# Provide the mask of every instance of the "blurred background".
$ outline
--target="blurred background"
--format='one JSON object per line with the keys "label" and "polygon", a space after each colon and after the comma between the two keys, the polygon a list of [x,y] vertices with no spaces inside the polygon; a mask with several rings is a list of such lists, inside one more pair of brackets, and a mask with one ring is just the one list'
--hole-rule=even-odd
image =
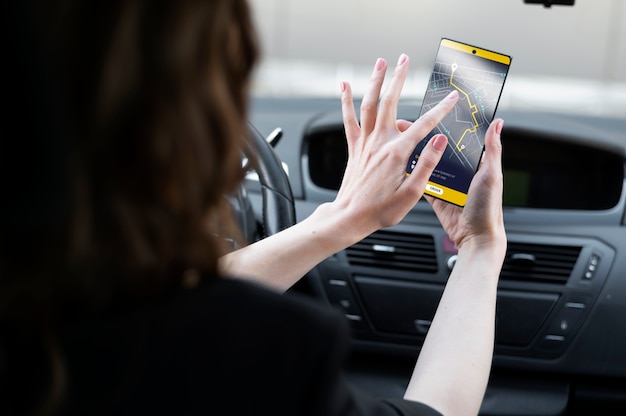
{"label": "blurred background", "polygon": [[513,56],[512,65],[502,96],[499,108],[531,108],[582,114],[587,113],[626,117],[626,0],[576,0],[575,6],[554,6],[550,8],[526,4],[521,0],[250,0],[261,41],[263,59],[256,73],[253,93],[257,96],[274,96],[339,97],[339,81],[345,80],[351,83],[357,97],[362,94],[376,59],[380,57],[387,59],[392,69],[401,52],[411,57],[411,72],[403,91],[403,98],[420,100],[425,90],[440,38],[446,37]]}

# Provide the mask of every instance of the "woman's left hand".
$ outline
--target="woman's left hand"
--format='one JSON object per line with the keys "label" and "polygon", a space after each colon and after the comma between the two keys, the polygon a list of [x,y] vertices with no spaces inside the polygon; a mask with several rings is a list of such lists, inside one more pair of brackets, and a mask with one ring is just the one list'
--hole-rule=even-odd
{"label": "woman's left hand", "polygon": [[220,258],[221,271],[226,274],[260,282],[281,291],[285,290],[324,259],[359,241],[376,230],[398,223],[420,199],[431,174],[444,152],[447,142],[445,135],[435,135],[423,150],[411,175],[407,177],[405,169],[415,147],[443,118],[454,106],[458,99],[458,93],[453,93],[414,123],[396,120],[399,97],[408,69],[409,61],[405,54],[399,60],[386,91],[380,96],[387,64],[383,59],[378,59],[360,109],[360,125],[356,115],[350,85],[342,82],[342,109],[348,146],[348,163],[338,195],[333,202],[322,204],[308,217],[287,229]]}
{"label": "woman's left hand", "polygon": [[447,142],[445,135],[435,135],[424,149],[411,175],[406,175],[406,166],[415,147],[443,118],[454,106],[459,98],[456,90],[414,123],[397,119],[397,109],[402,88],[408,72],[409,58],[403,54],[399,59],[385,92],[380,95],[388,63],[383,59],[378,59],[372,74],[369,86],[363,98],[360,109],[360,124],[356,114],[350,85],[342,82],[342,111],[348,146],[348,161],[341,187],[333,204],[340,206],[340,211],[350,216],[351,232],[358,232],[363,237],[381,228],[397,224],[421,198],[427,182],[444,152]]}

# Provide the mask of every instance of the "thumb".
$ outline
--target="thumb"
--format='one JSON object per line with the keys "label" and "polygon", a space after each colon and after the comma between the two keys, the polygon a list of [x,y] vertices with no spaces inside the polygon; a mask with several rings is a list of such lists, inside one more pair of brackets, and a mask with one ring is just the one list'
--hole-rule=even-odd
{"label": "thumb", "polygon": [[427,144],[423,149],[419,157],[416,165],[406,182],[409,182],[411,187],[415,187],[422,192],[426,188],[426,184],[440,160],[447,146],[448,141],[446,136],[442,134],[437,134],[431,138]]}

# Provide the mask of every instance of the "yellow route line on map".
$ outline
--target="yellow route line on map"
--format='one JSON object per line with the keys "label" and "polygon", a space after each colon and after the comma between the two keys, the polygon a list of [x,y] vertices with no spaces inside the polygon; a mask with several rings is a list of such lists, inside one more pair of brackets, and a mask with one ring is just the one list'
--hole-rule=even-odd
{"label": "yellow route line on map", "polygon": [[456,144],[457,149],[460,151],[464,150],[459,146],[467,133],[474,133],[479,124],[475,116],[478,111],[477,105],[471,103],[469,95],[453,82],[453,76],[455,71],[453,69],[450,76],[450,84],[454,87],[460,92],[466,96],[469,106],[472,111],[471,115],[474,120],[475,125],[471,128],[465,130],[460,138]]}

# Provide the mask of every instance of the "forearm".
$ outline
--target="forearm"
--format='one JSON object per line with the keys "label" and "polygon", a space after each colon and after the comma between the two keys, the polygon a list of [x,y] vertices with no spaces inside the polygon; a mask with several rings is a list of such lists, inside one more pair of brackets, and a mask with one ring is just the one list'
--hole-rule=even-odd
{"label": "forearm", "polygon": [[347,216],[348,210],[341,210],[335,203],[327,203],[320,206],[306,219],[281,232],[226,255],[220,259],[220,270],[224,275],[258,282],[282,292],[290,287],[315,266],[328,257],[365,237],[369,231],[363,227],[358,227],[354,219]]}
{"label": "forearm", "polygon": [[447,140],[444,135],[435,135],[424,148],[412,175],[407,177],[405,170],[407,157],[415,147],[452,109],[458,100],[458,93],[454,92],[414,123],[397,124],[397,105],[408,68],[408,57],[402,54],[382,98],[380,94],[387,66],[386,61],[378,59],[371,77],[370,88],[361,101],[361,118],[356,117],[350,85],[342,82],[342,111],[348,149],[348,159],[341,186],[334,201],[320,206],[310,217],[286,230],[223,257],[219,262],[222,274],[254,280],[284,291],[325,258],[357,242],[376,230],[397,224],[415,205],[422,195],[428,179],[445,151]]}
{"label": "forearm", "polygon": [[425,402],[447,415],[477,414],[484,395],[490,371],[494,344],[495,310],[497,283],[506,245],[504,241],[499,248],[461,250],[456,264],[450,276],[405,395],[405,399]]}

